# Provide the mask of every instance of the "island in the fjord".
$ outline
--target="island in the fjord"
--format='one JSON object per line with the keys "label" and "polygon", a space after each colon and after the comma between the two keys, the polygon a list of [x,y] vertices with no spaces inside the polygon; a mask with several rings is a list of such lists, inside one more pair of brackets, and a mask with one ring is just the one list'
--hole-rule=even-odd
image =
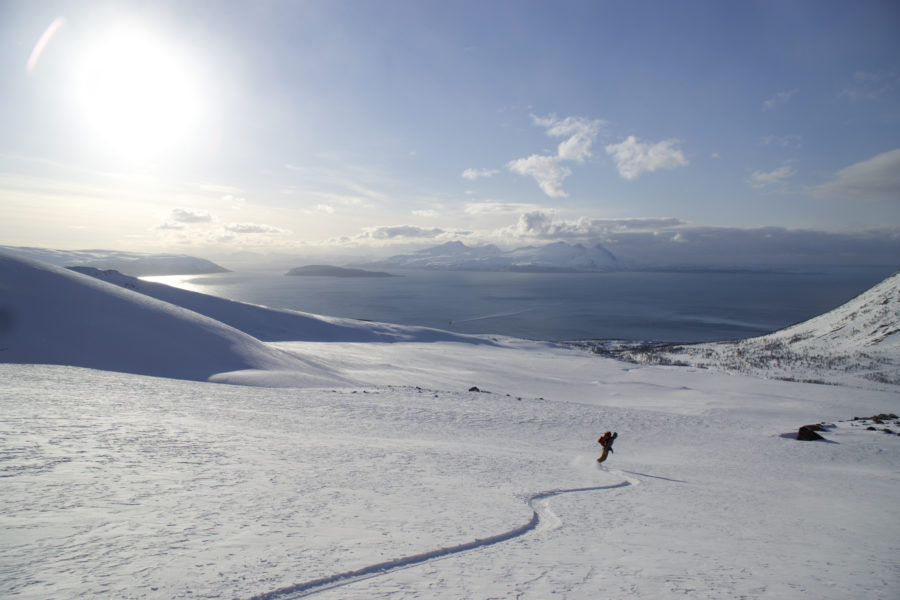
{"label": "island in the fjord", "polygon": [[308,265],[294,268],[287,272],[286,275],[293,276],[317,276],[340,277],[394,277],[397,276],[386,272],[374,271],[369,271],[361,269],[340,267],[328,265]]}

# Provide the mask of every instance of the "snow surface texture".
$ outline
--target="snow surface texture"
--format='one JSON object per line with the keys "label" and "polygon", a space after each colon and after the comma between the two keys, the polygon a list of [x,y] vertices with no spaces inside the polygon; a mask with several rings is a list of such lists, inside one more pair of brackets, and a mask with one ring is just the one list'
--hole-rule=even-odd
{"label": "snow surface texture", "polygon": [[900,384],[900,271],[874,287],[824,315],[764,336],[732,342],[674,346],[668,345],[644,349],[630,349],[615,353],[623,358],[646,364],[675,364],[759,375],[778,379],[848,385],[871,388],[894,389]]}
{"label": "snow surface texture", "polygon": [[[264,342],[207,317],[86,276],[4,256],[0,262],[0,302],[9,318],[0,339],[0,412],[0,598],[439,598],[841,598],[895,599],[900,585],[900,538],[896,530],[900,492],[900,437],[847,421],[853,416],[900,412],[898,388],[879,391],[778,381],[671,367],[638,366],[552,345],[505,339],[488,344],[411,329],[406,341],[326,342],[326,328],[302,341]],[[130,341],[158,353],[193,347],[179,356],[196,380],[212,369],[214,380],[298,388],[246,387],[118,372],[105,344],[117,344],[117,328],[95,322],[133,322]],[[57,358],[96,367],[17,364],[6,355],[28,341],[25,329],[48,334],[62,328],[43,342]],[[824,420],[835,423],[822,443],[791,440],[800,425]],[[596,439],[605,429],[619,432],[614,454],[601,467]],[[31,318],[50,318],[53,305],[62,314],[50,326]],[[90,320],[83,328],[66,328],[71,320]],[[156,358],[154,369],[166,371],[169,363]],[[229,347],[210,361],[217,343]],[[30,352],[51,352],[36,342]],[[77,339],[94,331],[90,344]]]}

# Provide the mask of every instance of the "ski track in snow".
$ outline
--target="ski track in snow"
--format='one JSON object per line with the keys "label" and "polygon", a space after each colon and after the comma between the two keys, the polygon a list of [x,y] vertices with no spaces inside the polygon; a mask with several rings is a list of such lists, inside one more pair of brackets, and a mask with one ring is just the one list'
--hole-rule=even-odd
{"label": "ski track in snow", "polygon": [[[249,600],[293,600],[386,574],[403,569],[511,540],[536,530],[551,530],[560,526],[561,520],[549,509],[549,498],[563,494],[582,492],[611,490],[639,484],[637,480],[626,478],[626,480],[615,484],[557,490],[544,491],[531,496],[526,500],[533,513],[529,522],[521,526],[489,537],[475,539],[474,541],[429,551],[378,563],[358,569],[295,584],[253,596]],[[600,467],[603,471],[612,472],[607,469]]]}

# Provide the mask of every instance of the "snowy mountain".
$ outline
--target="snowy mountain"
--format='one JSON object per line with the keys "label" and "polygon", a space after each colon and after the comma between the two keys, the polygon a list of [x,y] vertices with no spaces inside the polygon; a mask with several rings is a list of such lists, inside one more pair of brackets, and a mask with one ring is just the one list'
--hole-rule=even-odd
{"label": "snowy mountain", "polygon": [[151,254],[106,250],[82,250],[78,251],[23,247],[0,246],[1,250],[59,266],[87,266],[103,269],[113,269],[129,275],[138,276],[145,276],[212,273],[227,272],[228,270],[208,260],[186,255],[168,254]]}
{"label": "snowy mountain", "polygon": [[0,252],[0,361],[12,363],[60,364],[165,377],[202,380],[223,372],[263,369],[270,370],[292,369],[323,383],[334,380],[326,372],[297,357],[290,356],[241,331],[193,311],[59,267]]}
{"label": "snowy mountain", "polygon": [[460,242],[449,242],[438,246],[425,249],[410,254],[398,255],[367,265],[385,268],[418,268],[452,270],[559,272],[588,272],[618,270],[622,267],[616,257],[601,245],[589,247],[579,244],[573,245],[559,242],[543,246],[530,246],[507,251],[503,251],[492,245],[471,248]]}
{"label": "snowy mountain", "polygon": [[510,269],[528,271],[603,271],[616,270],[621,267],[616,257],[600,244],[590,247],[579,244],[570,245],[563,242],[557,242],[544,246],[519,248],[506,254],[511,260]]}
{"label": "snowy mountain", "polygon": [[[628,364],[557,345],[522,340],[469,338],[437,331],[317,317],[228,301],[142,281],[109,271],[79,269],[91,276],[0,252],[0,505],[0,597],[21,600],[52,598],[232,599],[363,598],[619,598],[631,600],[682,598],[896,598],[900,555],[885,520],[900,503],[900,386],[883,384],[884,390],[812,385],[702,370]],[[895,287],[846,311],[873,316],[851,346],[894,348],[895,334],[879,325],[894,318],[876,306],[895,306]],[[613,455],[599,465],[597,437],[608,429],[619,432]],[[825,442],[797,441],[797,427],[825,420]],[[828,343],[839,344],[856,326],[830,318]]]}
{"label": "snowy mountain", "polygon": [[893,385],[900,384],[900,271],[877,285],[824,315],[764,336],[739,341],[688,345],[664,346],[652,349],[629,349],[617,354],[624,358],[644,363],[682,364],[705,368],[756,374],[781,379],[869,386],[873,383]]}

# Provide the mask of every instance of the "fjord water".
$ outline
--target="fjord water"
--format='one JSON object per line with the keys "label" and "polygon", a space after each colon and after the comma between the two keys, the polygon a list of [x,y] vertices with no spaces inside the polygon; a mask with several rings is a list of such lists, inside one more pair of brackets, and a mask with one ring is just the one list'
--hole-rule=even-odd
{"label": "fjord water", "polygon": [[494,334],[549,341],[607,339],[695,342],[744,338],[765,334],[827,312],[881,281],[896,269],[892,267],[817,267],[774,272],[673,272],[539,273],[391,270],[398,277],[380,278],[344,278],[313,276],[286,276],[284,270],[245,271],[206,275],[152,277],[145,278],[190,290],[276,308],[286,308],[323,315],[438,328],[461,333]]}

